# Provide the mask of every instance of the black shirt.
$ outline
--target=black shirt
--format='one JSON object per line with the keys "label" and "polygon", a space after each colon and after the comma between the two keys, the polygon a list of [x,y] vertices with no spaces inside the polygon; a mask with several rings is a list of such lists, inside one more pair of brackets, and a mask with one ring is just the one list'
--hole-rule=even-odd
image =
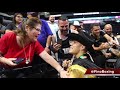
{"label": "black shirt", "polygon": [[6,28],[6,30],[16,30],[17,29],[16,25],[12,22],[13,23],[8,24]]}
{"label": "black shirt", "polygon": [[78,59],[76,59],[73,61],[73,65],[77,64],[84,67],[88,69],[91,68],[101,68],[99,67],[91,61],[90,60],[86,58],[87,59],[76,58]]}
{"label": "black shirt", "polygon": [[95,42],[94,44],[96,47],[100,47],[98,46],[103,42],[107,42],[107,39],[104,37],[105,33],[106,32],[100,31],[100,37],[98,38],[91,34],[91,35]]}
{"label": "black shirt", "polygon": [[[58,58],[61,59],[65,59],[63,60],[67,59],[71,59],[73,55],[68,53],[69,47],[70,49],[69,39],[67,37],[67,39],[62,41],[62,43],[61,47],[58,51]],[[58,34],[58,30],[56,33],[57,37],[57,42],[60,38]],[[69,29],[69,33],[72,33],[70,31]]]}
{"label": "black shirt", "polygon": [[[101,44],[102,43],[108,42],[106,41],[108,40],[104,37],[105,33],[104,31],[100,31],[100,35],[99,38],[98,38],[91,34],[91,36],[94,40],[94,45],[95,47],[99,47]],[[96,51],[94,52],[98,55],[95,56],[99,55],[103,55],[101,51]]]}

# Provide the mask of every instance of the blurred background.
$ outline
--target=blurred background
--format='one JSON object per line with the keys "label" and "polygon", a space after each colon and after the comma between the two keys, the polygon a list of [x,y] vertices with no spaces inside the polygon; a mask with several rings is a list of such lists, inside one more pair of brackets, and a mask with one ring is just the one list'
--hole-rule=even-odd
{"label": "blurred background", "polygon": [[[76,12],[78,13],[74,12],[39,12],[40,18],[42,18],[48,21],[49,14],[50,15],[54,15],[57,22],[57,18],[58,20],[59,16],[64,15],[66,15],[71,23],[72,22],[75,20],[78,20],[83,22],[84,24],[85,29],[88,30],[89,30],[90,24],[93,23],[100,23],[101,27],[102,30],[103,28],[103,26],[108,23],[112,24],[113,28],[114,28],[113,32],[115,33],[119,33],[120,35],[120,29],[119,31],[120,27],[120,12],[86,12],[80,13]],[[0,16],[4,17],[3,18],[3,24],[6,25],[12,21],[13,16],[15,12],[0,12]],[[27,14],[27,12],[19,12],[23,14],[24,19],[26,18]]]}

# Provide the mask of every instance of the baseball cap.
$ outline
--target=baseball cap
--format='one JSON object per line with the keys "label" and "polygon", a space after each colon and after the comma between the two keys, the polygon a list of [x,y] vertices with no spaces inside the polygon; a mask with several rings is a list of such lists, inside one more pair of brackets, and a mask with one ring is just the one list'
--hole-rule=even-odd
{"label": "baseball cap", "polygon": [[73,24],[75,26],[80,26],[80,25],[79,21],[74,21]]}

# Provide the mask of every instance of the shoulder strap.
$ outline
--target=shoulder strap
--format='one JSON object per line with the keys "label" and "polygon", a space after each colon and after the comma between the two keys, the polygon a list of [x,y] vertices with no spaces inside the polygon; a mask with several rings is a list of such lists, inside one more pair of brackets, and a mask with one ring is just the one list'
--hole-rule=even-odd
{"label": "shoulder strap", "polygon": [[69,30],[69,35],[71,32],[71,30]]}
{"label": "shoulder strap", "polygon": [[57,41],[59,39],[58,30],[56,33]]}

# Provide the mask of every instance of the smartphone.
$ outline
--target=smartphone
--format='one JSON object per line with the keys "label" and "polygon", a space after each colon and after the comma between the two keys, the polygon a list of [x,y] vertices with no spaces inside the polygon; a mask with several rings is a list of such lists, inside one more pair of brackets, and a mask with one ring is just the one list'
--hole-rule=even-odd
{"label": "smartphone", "polygon": [[12,63],[19,64],[25,59],[23,58],[17,58],[17,59],[13,61],[14,62]]}
{"label": "smartphone", "polygon": [[57,42],[58,44],[62,45],[62,39],[58,39]]}

